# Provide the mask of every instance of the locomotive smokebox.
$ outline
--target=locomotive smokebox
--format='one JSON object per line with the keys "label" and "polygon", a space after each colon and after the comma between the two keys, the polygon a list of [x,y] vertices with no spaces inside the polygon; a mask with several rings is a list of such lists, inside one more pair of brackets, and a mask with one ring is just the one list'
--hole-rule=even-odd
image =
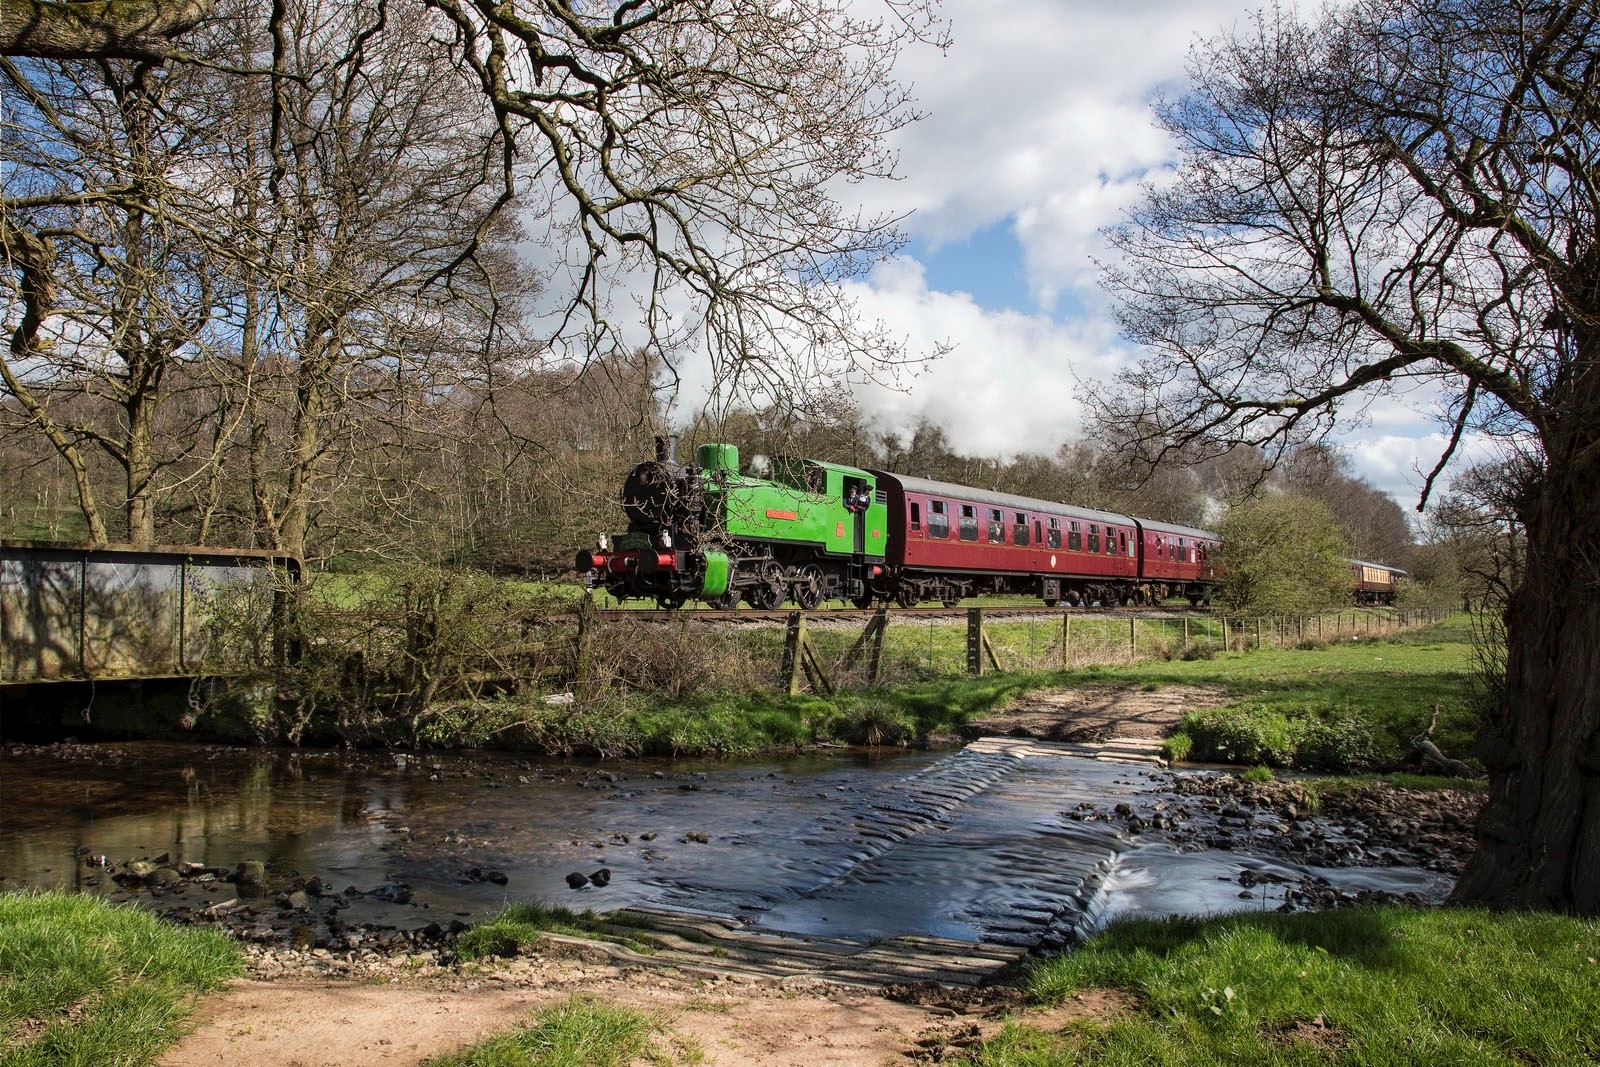
{"label": "locomotive smokebox", "polygon": [[603,555],[597,555],[589,549],[583,549],[576,552],[575,569],[580,573],[585,573],[604,566],[607,558]]}

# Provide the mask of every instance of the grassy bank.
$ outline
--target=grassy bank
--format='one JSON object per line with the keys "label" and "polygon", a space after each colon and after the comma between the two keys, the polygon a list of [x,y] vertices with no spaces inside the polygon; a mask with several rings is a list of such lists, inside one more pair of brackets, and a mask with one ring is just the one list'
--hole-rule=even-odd
{"label": "grassy bank", "polygon": [[197,994],[213,989],[240,970],[238,950],[225,936],[208,930],[179,930],[131,907],[113,907],[93,897],[55,893],[33,894],[0,894],[0,1066],[63,1064],[141,1065],[151,1063],[176,1040]]}
{"label": "grassy bank", "polygon": [[647,692],[610,692],[581,702],[546,704],[515,698],[446,704],[428,710],[421,741],[451,747],[506,747],[548,752],[624,756],[738,755],[819,745],[902,745],[951,732],[1023,692],[1052,683],[1054,676],[1043,671],[976,678],[949,678],[821,697],[806,695],[794,698],[759,690],[725,693],[689,694],[674,699]]}
{"label": "grassy bank", "polygon": [[1375,640],[1323,644],[1311,641],[1305,648],[1274,649],[1090,669],[1070,676],[1081,682],[1157,687],[1178,684],[1214,686],[1231,698],[1227,706],[1193,712],[1184,719],[1169,742],[1169,754],[1178,759],[1344,771],[1385,767],[1405,753],[1412,738],[1435,723],[1432,739],[1450,757],[1468,759],[1479,716],[1473,698],[1471,633],[1464,618]]}
{"label": "grassy bank", "polygon": [[978,1067],[1165,1064],[1174,1065],[1332,1064],[1401,1067],[1447,1064],[1593,1064],[1600,1054],[1600,923],[1547,915],[1499,915],[1469,910],[1346,909],[1311,915],[1252,914],[1205,920],[1142,921],[1118,924],[1081,948],[1037,966],[1028,984],[1030,997],[1043,1006],[1065,1003],[1084,990],[1115,989],[1127,994],[1125,1010],[1104,1021],[1078,1021],[1054,1032],[1015,1022],[971,1057]]}

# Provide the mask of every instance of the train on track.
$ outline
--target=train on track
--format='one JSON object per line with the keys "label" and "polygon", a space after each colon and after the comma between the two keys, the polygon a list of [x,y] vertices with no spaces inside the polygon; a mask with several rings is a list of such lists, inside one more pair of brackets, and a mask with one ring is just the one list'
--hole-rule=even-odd
{"label": "train on track", "polygon": [[788,601],[807,609],[827,600],[847,600],[859,607],[891,602],[907,607],[930,601],[952,606],[963,598],[987,593],[1038,596],[1047,605],[1159,602],[1178,595],[1198,604],[1208,600],[1216,584],[1216,536],[1207,531],[1019,496],[808,459],[778,458],[761,477],[740,471],[737,447],[723,444],[701,445],[690,465],[677,462],[670,442],[661,441],[655,459],[634,467],[624,485],[621,502],[629,524],[626,532],[578,553],[576,568],[619,599],[645,598],[673,608],[695,598],[723,608],[743,601],[768,610]]}
{"label": "train on track", "polygon": [[[693,599],[728,609],[743,601],[769,611],[789,601],[806,610],[828,600],[846,600],[860,608],[892,602],[906,608],[928,601],[953,606],[966,596],[1011,594],[1038,597],[1046,606],[1158,604],[1179,596],[1194,605],[1208,603],[1220,580],[1218,535],[1210,531],[1038,499],[803,458],[778,458],[761,475],[741,471],[735,445],[701,444],[691,465],[678,463],[672,441],[658,438],[655,459],[636,465],[625,480],[621,500],[628,531],[577,554],[576,569],[619,600],[652,597],[661,607],[676,608]],[[1395,569],[1354,561],[1358,601],[1393,602]]]}

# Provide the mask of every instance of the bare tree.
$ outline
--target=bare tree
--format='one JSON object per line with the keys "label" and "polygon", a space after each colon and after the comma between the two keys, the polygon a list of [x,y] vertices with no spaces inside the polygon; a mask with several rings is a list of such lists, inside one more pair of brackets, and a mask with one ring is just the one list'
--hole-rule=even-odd
{"label": "bare tree", "polygon": [[8,357],[0,357],[0,380],[40,434],[74,470],[80,504],[91,539],[104,542],[109,535],[94,470],[106,460],[117,470],[126,539],[141,546],[155,543],[161,472],[186,451],[181,439],[158,440],[157,425],[169,370],[193,354],[194,340],[212,316],[215,250],[197,230],[210,206],[194,177],[214,145],[217,123],[202,117],[197,68],[142,61],[79,63],[33,61],[21,67],[5,60],[0,67],[8,102],[1,153],[7,165],[0,214],[0,243],[6,255],[12,308],[20,309]]}
{"label": "bare tree", "polygon": [[507,162],[505,198],[517,191],[535,237],[553,258],[545,334],[582,354],[645,347],[675,376],[686,359],[706,360],[717,396],[805,408],[819,380],[835,380],[847,370],[892,365],[905,357],[902,346],[879,326],[862,321],[839,283],[860,274],[898,248],[902,240],[893,217],[860,215],[835,199],[839,186],[893,172],[889,135],[914,118],[906,93],[890,76],[901,46],[942,32],[928,0],[888,0],[875,18],[845,0],[799,0],[779,5],[720,0],[637,0],[599,7],[544,0],[514,8],[489,0],[428,0],[457,27],[459,55],[476,76],[517,150]]}
{"label": "bare tree", "polygon": [[1527,569],[1507,611],[1508,653],[1504,700],[1484,725],[1480,750],[1493,786],[1478,828],[1479,848],[1456,889],[1455,899],[1600,914],[1600,538],[1600,74],[1600,8],[1573,0],[1358,0],[1306,22],[1282,11],[1265,13],[1248,33],[1204,43],[1193,53],[1194,90],[1157,111],[1185,154],[1172,185],[1153,190],[1113,238],[1124,259],[1107,277],[1122,300],[1124,329],[1148,351],[1101,412],[1122,424],[1146,420],[1178,443],[1247,441],[1278,449],[1316,435],[1397,387],[1429,391],[1438,400],[1449,439],[1423,495],[1469,431],[1516,440],[1531,457],[1516,487],[1515,509],[1527,536]]}

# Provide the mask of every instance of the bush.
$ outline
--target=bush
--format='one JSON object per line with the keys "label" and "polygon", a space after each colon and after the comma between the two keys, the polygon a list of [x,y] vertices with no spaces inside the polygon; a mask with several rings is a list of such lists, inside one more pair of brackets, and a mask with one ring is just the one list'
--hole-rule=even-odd
{"label": "bush", "polygon": [[1221,649],[1217,643],[1203,640],[1191,643],[1184,648],[1178,657],[1184,661],[1213,660]]}
{"label": "bush", "polygon": [[1392,747],[1381,730],[1344,710],[1334,712],[1309,706],[1266,706],[1246,702],[1226,707],[1193,712],[1186,716],[1167,745],[1170,758],[1252,765],[1255,772],[1270,774],[1268,767],[1290,767],[1334,771],[1367,770],[1380,766],[1392,756]]}
{"label": "bush", "polygon": [[1371,768],[1379,764],[1389,755],[1387,747],[1374,727],[1355,718],[1346,716],[1330,720],[1310,720],[1302,723],[1295,756],[1295,766],[1313,769],[1339,771]]}
{"label": "bush", "polygon": [[1274,777],[1272,770],[1264,765],[1257,765],[1244,772],[1240,777],[1243,782],[1255,784],[1262,784],[1273,781]]}
{"label": "bush", "polygon": [[1197,760],[1251,765],[1258,764],[1287,767],[1292,765],[1295,748],[1294,732],[1286,718],[1281,713],[1247,705],[1237,705],[1226,708],[1206,709],[1187,714],[1178,729],[1189,737],[1191,744],[1190,757]]}

